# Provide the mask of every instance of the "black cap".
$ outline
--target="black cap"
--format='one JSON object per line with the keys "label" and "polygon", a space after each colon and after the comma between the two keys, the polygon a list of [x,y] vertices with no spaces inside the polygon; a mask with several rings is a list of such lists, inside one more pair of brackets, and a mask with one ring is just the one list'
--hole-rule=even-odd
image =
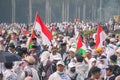
{"label": "black cap", "polygon": [[112,63],[116,63],[117,61],[117,56],[116,55],[112,55],[111,54],[110,59]]}
{"label": "black cap", "polygon": [[10,44],[9,47],[14,48],[15,48],[15,45],[14,44]]}
{"label": "black cap", "polygon": [[113,72],[113,66],[112,65],[108,65],[106,68],[106,70],[111,70],[109,71]]}

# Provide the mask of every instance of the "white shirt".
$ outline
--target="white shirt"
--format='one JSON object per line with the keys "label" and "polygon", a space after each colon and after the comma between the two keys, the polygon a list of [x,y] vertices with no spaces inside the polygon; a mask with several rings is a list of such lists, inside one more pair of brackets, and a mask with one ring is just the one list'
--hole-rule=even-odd
{"label": "white shirt", "polygon": [[7,68],[3,74],[3,80],[17,80],[17,74],[12,71],[13,70],[8,69]]}
{"label": "white shirt", "polygon": [[25,73],[26,69],[31,69],[33,78],[33,80],[39,80],[39,76],[38,75],[37,70],[36,70],[33,68],[29,66],[26,66],[24,70],[21,74],[20,80],[24,80],[25,78]]}
{"label": "white shirt", "polygon": [[56,73],[51,74],[48,80],[71,80],[68,75],[64,72],[62,75],[58,74],[58,72],[54,72]]}

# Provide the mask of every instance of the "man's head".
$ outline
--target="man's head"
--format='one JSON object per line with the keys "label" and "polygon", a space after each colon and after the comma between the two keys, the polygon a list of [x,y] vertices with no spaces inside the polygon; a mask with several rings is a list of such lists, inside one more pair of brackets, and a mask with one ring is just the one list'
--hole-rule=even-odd
{"label": "man's head", "polygon": [[104,44],[106,47],[110,42],[110,40],[109,39],[105,39]]}
{"label": "man's head", "polygon": [[15,45],[14,44],[10,44],[9,46],[9,50],[12,52],[16,51],[15,50]]}
{"label": "man's head", "polygon": [[27,56],[26,58],[25,56],[25,61],[27,65],[33,65],[35,62],[36,61],[34,57],[32,56]]}
{"label": "man's head", "polygon": [[60,45],[63,51],[64,50],[65,52],[66,48],[66,43],[61,43]]}
{"label": "man's head", "polygon": [[8,63],[4,63],[4,67],[7,69],[12,69],[13,65],[13,63],[11,62],[6,62]]}
{"label": "man's head", "polygon": [[33,44],[31,49],[32,53],[36,53],[37,49],[37,46]]}
{"label": "man's head", "polygon": [[91,77],[94,79],[99,79],[100,75],[100,70],[101,72],[100,68],[96,67],[92,67],[91,72]]}
{"label": "man's head", "polygon": [[86,52],[86,56],[88,59],[92,58],[92,51],[89,49],[87,49]]}
{"label": "man's head", "polygon": [[74,57],[74,52],[75,54],[76,49],[71,47],[69,50],[70,57],[74,58],[72,57]]}
{"label": "man's head", "polygon": [[96,44],[94,43],[96,42],[90,42],[89,44],[91,49],[94,49]]}
{"label": "man's head", "polygon": [[37,42],[37,38],[32,38],[33,45],[34,44],[38,43]]}
{"label": "man's head", "polygon": [[115,55],[111,55],[110,58],[110,63],[113,65],[117,63],[117,56]]}
{"label": "man's head", "polygon": [[108,65],[106,69],[106,74],[107,76],[111,76],[113,73],[113,66],[109,65]]}
{"label": "man's head", "polygon": [[115,45],[117,41],[115,38],[111,38],[110,40],[111,44],[114,44]]}
{"label": "man's head", "polygon": [[77,53],[75,53],[75,57],[77,62],[83,62],[83,58],[84,59],[81,54]]}
{"label": "man's head", "polygon": [[65,71],[64,70],[65,65],[63,61],[58,61],[57,64],[57,71],[61,72]]}

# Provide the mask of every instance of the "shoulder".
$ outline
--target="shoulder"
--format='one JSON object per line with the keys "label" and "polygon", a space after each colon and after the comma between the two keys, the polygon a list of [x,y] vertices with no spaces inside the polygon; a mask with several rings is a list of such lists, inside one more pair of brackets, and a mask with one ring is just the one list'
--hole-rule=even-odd
{"label": "shoulder", "polygon": [[51,74],[48,80],[54,80],[57,76],[56,77],[57,73],[55,72],[52,74]]}

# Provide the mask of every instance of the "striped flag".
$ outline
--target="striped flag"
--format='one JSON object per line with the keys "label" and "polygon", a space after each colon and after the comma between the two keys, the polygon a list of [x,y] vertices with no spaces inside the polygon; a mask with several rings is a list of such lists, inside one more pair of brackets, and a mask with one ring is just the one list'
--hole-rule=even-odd
{"label": "striped flag", "polygon": [[85,55],[86,51],[86,47],[84,43],[83,44],[82,40],[80,36],[78,37],[77,48],[76,49],[78,53],[80,53],[83,57]]}
{"label": "striped flag", "polygon": [[101,47],[103,47],[103,42],[107,37],[107,36],[103,30],[100,24],[98,24],[97,32],[96,37],[96,48]]}
{"label": "striped flag", "polygon": [[37,35],[38,34],[41,36],[42,42],[44,45],[50,45],[52,43],[50,42],[52,39],[52,34],[46,26],[42,21],[39,15],[37,14],[36,16],[34,29]]}
{"label": "striped flag", "polygon": [[35,35],[33,30],[32,30],[30,38],[28,38],[26,45],[28,49],[31,48],[32,48],[32,38],[35,38]]}

